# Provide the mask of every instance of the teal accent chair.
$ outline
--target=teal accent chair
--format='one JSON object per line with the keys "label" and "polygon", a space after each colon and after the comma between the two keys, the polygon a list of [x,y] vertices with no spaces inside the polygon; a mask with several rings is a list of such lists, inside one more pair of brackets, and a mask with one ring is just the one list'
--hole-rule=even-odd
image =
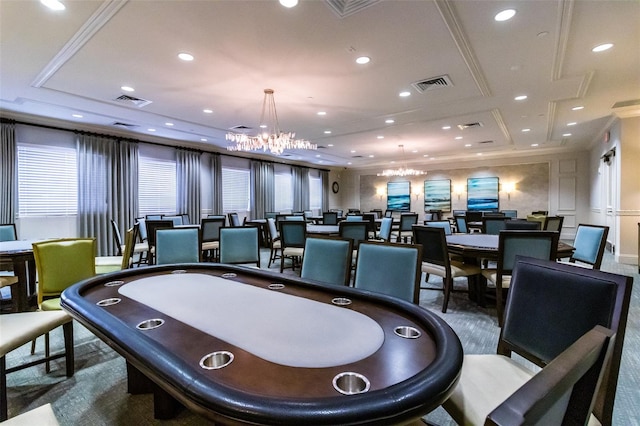
{"label": "teal accent chair", "polygon": [[577,228],[576,235],[573,245],[575,250],[569,260],[570,263],[581,262],[576,264],[577,266],[590,267],[593,269],[600,269],[606,243],[609,227],[603,226],[584,224],[579,224]]}
{"label": "teal accent chair", "polygon": [[354,287],[381,293],[414,303],[419,305],[419,283],[421,272],[419,267],[422,256],[422,249],[419,245],[373,242],[365,241],[360,243],[358,251],[354,281]]}
{"label": "teal accent chair", "polygon": [[210,218],[202,219],[201,226],[201,240],[202,258],[209,262],[218,260],[220,229],[225,226],[226,219],[222,216],[217,218]]}
{"label": "teal accent chair", "polygon": [[451,223],[447,220],[433,220],[429,221],[424,221],[425,226],[441,228],[445,230],[445,235],[451,235],[452,233]]}
{"label": "teal accent chair", "polygon": [[316,236],[318,237],[308,237],[305,242],[304,253],[301,270],[301,278],[312,280],[328,284],[348,286],[350,281],[351,264],[353,245],[351,240],[347,238]]}
{"label": "teal accent chair", "polygon": [[281,248],[280,273],[285,269],[285,259],[291,259],[291,268],[294,270],[303,256],[306,237],[306,222],[302,221],[297,221],[283,220],[283,221],[278,222]]}
{"label": "teal accent chair", "polygon": [[457,230],[457,233],[469,233],[469,229],[467,225],[466,218],[465,216],[454,216],[454,218]]}
{"label": "teal accent chair", "polygon": [[497,235],[506,228],[505,222],[512,219],[505,216],[482,216],[482,233],[487,234],[493,235]]}
{"label": "teal accent chair", "polygon": [[180,226],[184,225],[183,221],[183,217],[180,215],[163,215],[160,220],[171,220],[173,223],[174,227],[176,226]]}
{"label": "teal accent chair", "polygon": [[0,227],[0,241],[13,241],[17,240],[17,234],[15,224],[1,224]]}
{"label": "teal accent chair", "polygon": [[258,268],[260,267],[260,259],[258,227],[227,227],[220,229],[220,250],[219,248],[220,263],[229,264],[251,264],[255,263]]}
{"label": "teal accent chair", "polygon": [[150,265],[153,265],[155,261],[155,248],[156,240],[155,242],[156,233],[156,229],[173,228],[175,223],[171,220],[152,220],[147,218],[145,222],[146,225],[147,243],[149,251],[148,252],[148,261]]}
{"label": "teal accent chair", "polygon": [[336,212],[323,212],[322,217],[323,215],[322,224],[327,225],[337,225],[338,223],[338,213]]}
{"label": "teal accent chair", "polygon": [[380,229],[377,236],[377,239],[384,242],[389,242],[391,234],[393,219],[389,217],[390,218],[384,217],[386,218],[381,219]]}
{"label": "teal accent chair", "polygon": [[398,232],[392,232],[392,236],[395,237],[396,241],[400,242],[404,241],[406,243],[412,236],[412,226],[417,224],[418,218],[418,214],[414,213],[403,213],[400,217],[400,222]]}
{"label": "teal accent chair", "polygon": [[346,221],[359,221],[357,222],[363,221],[363,215],[349,214],[346,217]]}
{"label": "teal accent chair", "polygon": [[200,230],[196,227],[190,228],[182,228],[160,229],[156,229],[156,248],[155,253],[157,265],[180,263],[196,263],[200,261],[201,253]]}

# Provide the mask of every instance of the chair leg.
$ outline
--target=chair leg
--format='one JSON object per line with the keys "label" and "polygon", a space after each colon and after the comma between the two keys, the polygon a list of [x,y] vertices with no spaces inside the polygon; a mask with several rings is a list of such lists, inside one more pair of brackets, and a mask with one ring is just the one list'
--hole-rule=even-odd
{"label": "chair leg", "polygon": [[75,370],[74,366],[75,354],[74,349],[73,326],[73,320],[63,324],[64,343],[65,347],[65,353],[66,375],[68,377],[72,377]]}
{"label": "chair leg", "polygon": [[36,344],[36,340],[38,339],[33,339],[31,342],[31,352],[30,350],[31,355],[33,355],[35,354]]}
{"label": "chair leg", "polygon": [[0,359],[0,422],[4,422],[8,418],[7,399],[6,374],[6,360],[4,354]]}
{"label": "chair leg", "polygon": [[450,276],[449,278],[443,278],[444,294],[444,299],[442,309],[442,313],[446,313],[449,301],[452,285],[453,287],[453,280]]}
{"label": "chair leg", "polygon": [[50,357],[50,337],[48,332],[44,334],[45,338],[45,358],[47,359],[45,365],[45,369],[46,373],[50,373],[50,362],[48,358]]}
{"label": "chair leg", "polygon": [[502,302],[503,296],[503,289],[501,283],[503,277],[499,276],[497,278],[499,282],[496,283],[496,305],[498,324],[501,328],[503,324],[503,300]]}

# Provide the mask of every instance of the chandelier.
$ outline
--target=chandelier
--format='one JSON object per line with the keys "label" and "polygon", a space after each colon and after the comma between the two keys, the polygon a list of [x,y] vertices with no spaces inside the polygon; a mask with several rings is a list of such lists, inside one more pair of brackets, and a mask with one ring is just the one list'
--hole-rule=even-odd
{"label": "chandelier", "polygon": [[286,149],[309,149],[313,150],[317,149],[317,145],[303,139],[296,139],[294,132],[284,132],[280,130],[274,97],[274,91],[271,89],[264,89],[264,97],[260,122],[261,134],[254,136],[250,136],[246,134],[230,132],[226,134],[226,140],[236,144],[227,146],[228,151],[268,151],[276,155],[281,155]]}
{"label": "chandelier", "polygon": [[377,174],[377,176],[393,177],[394,176],[418,176],[428,174],[425,171],[408,168],[407,169],[404,150],[404,145],[399,145],[402,155],[402,159],[405,164],[401,167],[396,169],[388,169],[384,170],[380,173]]}

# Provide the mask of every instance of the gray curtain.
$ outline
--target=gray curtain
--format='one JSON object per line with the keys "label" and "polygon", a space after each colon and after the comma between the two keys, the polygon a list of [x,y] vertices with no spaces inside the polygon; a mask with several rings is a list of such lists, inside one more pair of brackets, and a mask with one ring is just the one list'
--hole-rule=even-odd
{"label": "gray curtain", "polygon": [[5,224],[14,223],[16,215],[17,181],[17,160],[15,136],[15,124],[12,122],[3,122],[0,122],[0,223]]}
{"label": "gray curtain", "polygon": [[223,215],[223,202],[222,179],[222,163],[220,154],[215,153],[211,157],[211,165],[212,187],[212,214]]}
{"label": "gray curtain", "polygon": [[329,207],[329,171],[322,170],[320,173],[322,184],[322,212],[328,211]]}
{"label": "gray curtain", "polygon": [[115,139],[96,135],[80,134],[76,137],[78,164],[78,234],[82,237],[93,237],[97,238],[98,256],[113,255],[117,253],[110,220],[115,220],[122,236],[124,230],[133,226],[138,207],[137,198],[138,181],[137,154],[137,143],[119,142]]}
{"label": "gray curtain", "polygon": [[201,219],[201,210],[200,157],[201,153],[193,151],[179,149],[176,151],[177,189],[177,213],[182,214],[187,213],[192,223],[200,223]]}
{"label": "gray curtain", "polygon": [[297,166],[292,166],[293,188],[293,211],[301,211],[308,210],[310,205],[309,194],[309,168]]}
{"label": "gray curtain", "polygon": [[275,175],[273,163],[253,160],[251,163],[251,180],[250,219],[264,218],[266,212],[273,211],[275,203]]}

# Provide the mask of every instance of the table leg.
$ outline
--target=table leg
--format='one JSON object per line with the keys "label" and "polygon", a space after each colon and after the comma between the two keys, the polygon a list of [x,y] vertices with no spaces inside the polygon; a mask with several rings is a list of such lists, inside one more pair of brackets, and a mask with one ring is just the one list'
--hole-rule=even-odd
{"label": "table leg", "polygon": [[184,407],[172,396],[142,373],[127,361],[126,365],[127,369],[127,392],[133,395],[153,393],[154,399],[154,418],[161,420],[173,419]]}

